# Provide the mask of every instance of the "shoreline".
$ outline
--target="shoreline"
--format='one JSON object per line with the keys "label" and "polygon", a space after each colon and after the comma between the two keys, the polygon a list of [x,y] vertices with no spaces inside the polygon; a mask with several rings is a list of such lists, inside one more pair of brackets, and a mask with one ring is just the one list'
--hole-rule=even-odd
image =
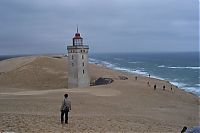
{"label": "shoreline", "polygon": [[[145,76],[146,77],[148,77],[148,73],[146,72],[144,72],[146,74],[142,74],[143,72],[140,72],[140,69],[139,72],[134,72],[138,70],[132,71],[128,70],[128,68],[122,68],[118,67],[116,68],[110,67],[105,64],[103,64],[95,62],[96,59],[92,58],[89,58],[89,60],[91,59],[92,61],[88,61],[91,63],[89,64],[94,64],[98,65],[103,66],[106,68],[110,68],[112,70],[120,71],[129,73],[129,74]],[[198,93],[194,91],[191,91],[191,89],[193,90],[195,89],[199,89],[195,87],[186,87],[182,86],[186,84],[185,83],[181,83],[177,82],[162,78],[158,76],[151,75],[151,78],[153,78],[161,80],[169,81],[172,85],[176,86],[180,89],[190,93],[192,93],[199,97],[200,97],[200,95],[196,94]],[[1,58],[1,56],[4,57],[8,57],[8,58],[1,60],[0,61],[12,59],[23,57],[37,57],[42,56],[55,57],[53,56],[57,57],[57,56],[61,57],[65,57],[64,54],[42,54],[30,55],[26,54],[28,55],[0,55]],[[112,65],[114,65],[110,63],[106,61],[108,63]],[[200,85],[199,83],[198,85]],[[188,88],[192,88],[190,89]]]}
{"label": "shoreline", "polygon": [[[153,75],[152,74],[149,78],[146,71],[145,73],[147,74],[141,74],[139,71],[138,73],[133,71],[129,72],[128,70],[122,70],[116,69],[112,67],[107,66],[107,65],[95,62],[94,60],[95,60],[97,59],[90,58],[88,58],[93,60],[94,61],[92,62],[89,61],[89,64],[93,64],[104,68],[109,69],[113,71],[115,71],[125,73],[131,76],[131,75],[134,76],[140,76],[144,77],[158,80],[168,82],[175,87],[180,90],[182,90],[187,93],[194,95],[194,96],[199,98],[200,100],[200,95],[199,95],[194,92],[190,91],[186,88],[178,86],[175,82],[174,84],[173,81],[170,81]],[[66,56],[59,54],[47,54],[45,55],[46,54],[42,55],[16,55],[17,56],[11,55],[12,56],[7,55],[5,56],[10,57],[12,58],[7,58],[3,60],[0,60],[0,62],[5,60],[9,60],[7,61],[11,60],[9,59],[13,60],[17,58],[24,58],[29,57],[27,58],[31,57],[29,58],[33,57],[31,58],[35,57],[39,57],[43,56],[44,57],[48,57],[57,58],[58,56],[62,58],[66,58]]]}
{"label": "shoreline", "polygon": [[[105,64],[98,63],[93,60],[97,60],[96,59],[90,58],[91,59],[94,61],[89,63],[91,64],[95,64],[95,65],[103,67],[111,70],[125,73],[135,76],[135,75],[142,76],[148,78],[149,78],[148,74],[147,72],[143,72],[147,74],[141,74],[141,72],[137,72],[126,70],[122,70],[123,68],[120,70],[117,68],[115,68],[108,66]],[[149,77],[157,80],[169,82],[169,83],[179,89],[184,91],[184,92],[192,94],[200,99],[200,94],[199,96],[196,92],[192,91],[186,87],[182,87],[181,85],[176,85],[179,84],[178,82],[169,81],[169,80],[156,76],[152,75]],[[109,64],[114,65],[112,64],[108,62]],[[181,83],[181,84],[185,84],[183,83]],[[190,86],[189,88],[191,88]],[[195,87],[194,89],[196,89]]]}

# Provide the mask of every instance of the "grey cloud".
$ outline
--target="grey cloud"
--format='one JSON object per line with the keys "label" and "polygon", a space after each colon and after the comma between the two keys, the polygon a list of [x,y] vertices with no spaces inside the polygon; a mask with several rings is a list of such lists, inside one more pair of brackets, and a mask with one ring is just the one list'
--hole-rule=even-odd
{"label": "grey cloud", "polygon": [[71,39],[75,31],[76,24],[79,24],[81,34],[84,38],[86,43],[90,44],[91,52],[133,52],[172,51],[195,51],[198,47],[198,1],[194,0],[181,0],[183,1],[167,0],[163,1],[157,0],[108,0],[110,1],[103,0],[99,1],[89,0],[62,0],[58,1],[48,0],[0,0],[0,54],[40,53],[62,53],[66,52],[66,45],[71,43]]}

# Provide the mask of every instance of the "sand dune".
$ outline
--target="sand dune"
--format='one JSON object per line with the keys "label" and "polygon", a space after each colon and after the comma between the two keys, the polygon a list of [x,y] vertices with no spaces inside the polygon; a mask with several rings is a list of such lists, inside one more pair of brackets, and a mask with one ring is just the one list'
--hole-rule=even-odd
{"label": "sand dune", "polygon": [[17,58],[13,59],[13,58],[1,61],[0,66],[0,72],[4,72],[3,73],[18,69],[19,68],[24,66],[29,63],[34,61],[36,58],[37,57],[18,57],[20,58],[15,59]]}
{"label": "sand dune", "polygon": [[[93,86],[86,88],[67,89],[67,58],[56,58],[44,56],[39,56],[37,57],[25,57],[7,60],[0,62],[0,121],[0,131],[29,132],[180,132],[183,126],[191,127],[199,124],[199,98],[189,93],[187,93],[173,86],[173,91],[169,90],[171,85],[166,81],[163,81],[155,79],[139,76],[137,82],[133,76],[126,73],[115,71],[91,64],[90,66],[91,80],[97,79],[99,77],[106,77],[115,79],[113,83],[107,85]],[[59,120],[60,114],[59,109],[64,93],[68,93],[72,103],[72,110],[70,113],[69,125],[61,125]],[[120,80],[118,76],[124,76],[128,77],[128,80]],[[155,92],[152,86],[157,83],[157,89]],[[162,85],[166,85],[166,91],[162,90]],[[151,88],[146,84],[150,81]]]}
{"label": "sand dune", "polygon": [[[12,63],[19,62],[21,63],[17,63],[16,67],[12,67],[12,69],[4,69],[0,70],[4,73],[1,73],[0,80],[0,85],[5,87],[6,88],[13,88],[13,87],[17,88],[34,89],[32,90],[50,89],[67,88],[67,62],[63,59],[54,58],[48,57],[36,57],[38,58],[32,57],[27,57],[27,60],[26,58],[22,58],[12,59],[11,60]],[[9,61],[3,61],[3,65],[0,65],[1,66],[6,66],[6,63],[9,67],[10,65]]]}

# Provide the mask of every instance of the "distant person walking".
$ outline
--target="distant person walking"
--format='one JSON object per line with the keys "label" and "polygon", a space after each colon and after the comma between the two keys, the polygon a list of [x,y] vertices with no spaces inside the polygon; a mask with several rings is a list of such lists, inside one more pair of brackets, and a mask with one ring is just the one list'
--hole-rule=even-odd
{"label": "distant person walking", "polygon": [[154,90],[156,90],[156,83],[154,86]]}
{"label": "distant person walking", "polygon": [[172,84],[171,87],[171,92],[173,88],[172,89]]}
{"label": "distant person walking", "polygon": [[147,83],[150,88],[150,74],[148,75],[149,77],[148,81],[149,80]]}
{"label": "distant person walking", "polygon": [[165,86],[164,84],[163,89],[165,92]]}
{"label": "distant person walking", "polygon": [[71,109],[71,102],[68,98],[68,94],[66,94],[65,93],[64,98],[62,102],[61,109],[60,107],[61,115],[61,121],[62,125],[64,121],[64,114],[65,116],[65,124],[68,124],[68,113]]}
{"label": "distant person walking", "polygon": [[137,80],[137,76],[135,76],[135,80]]}
{"label": "distant person walking", "polygon": [[148,80],[147,84],[149,88],[150,86],[150,82]]}

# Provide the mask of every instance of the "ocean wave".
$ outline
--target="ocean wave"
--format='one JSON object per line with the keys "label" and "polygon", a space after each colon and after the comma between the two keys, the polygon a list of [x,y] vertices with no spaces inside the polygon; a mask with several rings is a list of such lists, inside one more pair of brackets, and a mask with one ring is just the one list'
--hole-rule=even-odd
{"label": "ocean wave", "polygon": [[126,72],[134,74],[145,75],[145,76],[149,74],[148,73],[144,71],[138,70],[139,69],[135,70],[122,67],[113,67],[113,69]]}
{"label": "ocean wave", "polygon": [[188,84],[181,83],[179,82],[175,82],[174,81],[170,82],[170,83],[180,88],[184,87]]}
{"label": "ocean wave", "polygon": [[[189,86],[186,84],[178,82],[169,82],[172,84],[183,90],[187,91],[185,92],[190,92],[199,96],[197,97],[200,97],[200,88],[196,87]],[[200,85],[200,84],[196,84],[196,85]]]}
{"label": "ocean wave", "polygon": [[137,70],[133,71],[133,72],[138,74],[147,76],[149,74],[147,72],[139,70]]}
{"label": "ocean wave", "polygon": [[107,67],[111,68],[115,67],[115,65],[110,63],[106,61],[101,61],[101,65],[102,64]]}
{"label": "ocean wave", "polygon": [[164,68],[177,69],[200,69],[199,65],[198,67],[194,66],[190,67],[183,67],[171,66],[169,67],[164,65],[160,65],[156,67]]}
{"label": "ocean wave", "polygon": [[151,77],[156,79],[165,80],[166,80],[166,79],[156,76],[152,75]]}
{"label": "ocean wave", "polygon": [[89,63],[93,63],[92,64],[99,62],[98,60],[91,58],[89,58]]}
{"label": "ocean wave", "polygon": [[197,94],[200,98],[200,89],[193,87],[182,87],[184,88],[180,88],[188,92],[190,92],[194,94]]}
{"label": "ocean wave", "polygon": [[129,62],[127,63],[133,64],[142,63],[140,62]]}
{"label": "ocean wave", "polygon": [[195,84],[198,86],[200,86],[200,84]]}
{"label": "ocean wave", "polygon": [[90,58],[89,57],[89,61],[96,61],[96,59]]}
{"label": "ocean wave", "polygon": [[123,67],[119,67],[114,64],[110,63],[106,61],[101,61],[94,59],[90,58],[89,60],[93,63],[107,67],[112,69],[126,72],[134,74],[138,74],[147,76],[148,74],[148,73],[142,70],[137,70],[139,69],[135,70]]}
{"label": "ocean wave", "polygon": [[178,69],[200,69],[200,67],[169,67],[167,68]]}
{"label": "ocean wave", "polygon": [[159,65],[161,66],[157,66],[162,68],[167,66],[164,65]]}
{"label": "ocean wave", "polygon": [[119,61],[124,59],[120,58],[114,58],[114,59]]}

